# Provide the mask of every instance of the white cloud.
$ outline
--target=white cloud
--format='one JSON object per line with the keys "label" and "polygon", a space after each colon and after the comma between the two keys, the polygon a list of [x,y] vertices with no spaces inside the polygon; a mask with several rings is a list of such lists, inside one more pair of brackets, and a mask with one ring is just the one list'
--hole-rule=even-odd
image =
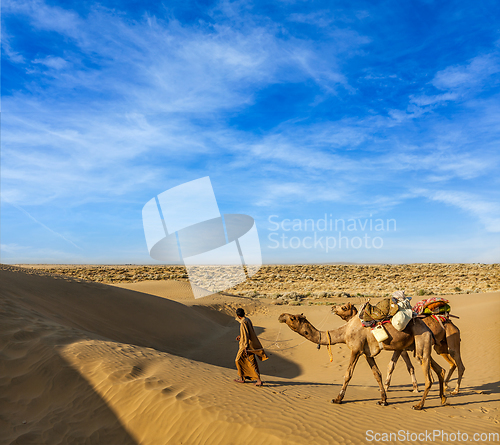
{"label": "white cloud", "polygon": [[471,214],[479,219],[484,225],[487,231],[492,232],[500,232],[500,205],[496,202],[490,202],[483,199],[485,198],[470,193],[451,191],[437,191],[435,192],[431,192],[427,195],[430,199],[457,207]]}
{"label": "white cloud", "polygon": [[58,70],[64,69],[64,68],[68,67],[68,62],[62,58],[61,57],[47,56],[47,57],[40,59],[35,59],[34,58],[33,63],[37,64],[41,64],[53,69]]}
{"label": "white cloud", "polygon": [[268,207],[286,204],[300,200],[300,202],[340,202],[345,195],[345,190],[341,190],[326,184],[306,182],[290,182],[286,183],[278,182],[268,182],[265,186],[263,192],[255,203],[258,206],[263,206]]}
{"label": "white cloud", "polygon": [[410,96],[410,102],[415,104],[419,106],[425,106],[443,102],[456,100],[459,97],[457,93],[446,93],[442,94],[429,96],[428,95],[414,96]]}
{"label": "white cloud", "polygon": [[468,63],[463,65],[459,65],[451,66],[437,73],[431,83],[437,88],[443,90],[455,90],[468,89],[477,86],[485,81],[485,79],[494,74],[500,72],[500,67],[499,58],[497,53],[477,56]]}
{"label": "white cloud", "polygon": [[437,106],[440,106],[453,101],[464,101],[471,100],[472,93],[490,87],[498,82],[499,80],[491,77],[500,73],[500,57],[498,51],[496,50],[488,54],[479,55],[471,59],[468,63],[450,66],[436,73],[430,84],[434,87],[445,92],[440,94],[426,94],[410,95],[410,103],[409,110],[413,106],[414,117],[430,111]]}
{"label": "white cloud", "polygon": [[[70,199],[72,205],[91,197],[96,200],[110,200],[150,183],[152,187],[161,177],[163,169],[153,162],[142,161],[138,163],[137,158],[153,150],[159,154],[168,147],[171,156],[186,146],[187,135],[176,130],[176,125],[182,128],[178,120],[158,127],[149,124],[144,116],[132,113],[127,115],[104,115],[100,113],[77,112],[66,115],[48,111],[44,120],[37,115],[28,115],[18,118],[7,112],[3,117],[2,166],[2,195],[11,202],[18,204],[43,204],[55,199]],[[194,143],[189,149],[195,150]]]}
{"label": "white cloud", "polygon": [[[38,91],[40,100],[46,100],[54,88],[70,91],[81,89],[116,94],[137,110],[143,112],[210,112],[244,106],[252,103],[254,91],[274,83],[312,79],[325,89],[332,91],[339,85],[349,88],[345,78],[337,67],[338,54],[364,44],[365,40],[352,31],[340,31],[329,43],[335,50],[332,57],[319,57],[314,43],[289,36],[283,38],[279,36],[281,29],[270,22],[259,24],[244,20],[236,27],[227,18],[214,25],[203,23],[188,28],[173,19],[165,22],[150,16],[139,22],[130,23],[108,11],[95,7],[86,18],[79,17],[73,12],[50,6],[38,0],[19,2],[7,2],[5,13],[27,15],[35,27],[41,30],[54,31],[67,37],[87,56],[87,62],[74,59],[75,68],[72,74],[61,77],[50,87]],[[36,58],[33,63],[41,63],[60,70],[68,61],[59,57]],[[70,57],[78,58],[78,52]],[[94,65],[88,66],[89,59]]]}
{"label": "white cloud", "polygon": [[33,25],[38,29],[54,31],[65,34],[71,37],[79,37],[83,22],[75,12],[66,10],[56,6],[50,6],[40,0],[4,0],[2,3],[2,14],[21,14],[29,16]]}
{"label": "white cloud", "polygon": [[293,13],[288,16],[288,20],[295,22],[304,23],[312,25],[319,27],[326,27],[334,23],[335,19],[332,15],[330,11],[316,11],[311,13]]}
{"label": "white cloud", "polygon": [[44,224],[31,215],[31,214],[21,207],[15,204],[11,203],[8,204],[10,204],[20,211],[37,224],[39,225],[51,233],[62,239],[73,246],[79,249],[82,249],[72,241],[60,233],[55,231]]}
{"label": "white cloud", "polygon": [[21,64],[25,63],[25,58],[18,52],[12,49],[11,42],[11,37],[5,30],[5,26],[2,26],[1,33],[1,49],[3,54],[12,62],[17,64]]}
{"label": "white cloud", "polygon": [[[362,137],[352,128],[316,128],[321,132],[313,136],[303,131],[294,142],[284,135],[290,127],[258,138],[226,127],[217,121],[216,113],[237,111],[254,103],[256,92],[271,85],[312,79],[325,91],[332,92],[340,84],[348,88],[347,82],[337,65],[338,54],[363,44],[363,39],[353,32],[335,35],[330,43],[337,48],[325,59],[313,42],[281,35],[282,29],[270,21],[255,24],[245,9],[242,16],[224,15],[216,24],[198,23],[194,26],[185,26],[173,19],[166,22],[152,16],[135,23],[97,6],[84,18],[70,11],[35,0],[3,3],[4,14],[25,15],[36,30],[60,33],[69,43],[62,57],[54,55],[36,57],[30,64],[40,66],[32,73],[43,77],[41,65],[50,68],[42,82],[34,81],[26,91],[19,90],[3,98],[4,109],[2,151],[3,194],[17,204],[43,203],[71,196],[74,203],[91,196],[95,199],[109,199],[172,175],[181,174],[179,156],[187,160],[191,157],[221,153],[237,153],[235,164],[248,158],[246,151],[264,163],[285,163],[307,169],[347,170],[350,161],[338,155],[322,154],[319,148],[312,156],[305,153],[302,146],[312,143],[340,147],[350,142],[357,145]],[[209,115],[210,129],[197,124],[196,119]]]}
{"label": "white cloud", "polygon": [[487,158],[477,158],[474,154],[464,153],[454,153],[449,150],[434,150],[427,153],[418,152],[410,153],[401,153],[395,154],[392,160],[394,170],[421,171],[441,174],[441,179],[445,173],[448,177],[467,179],[475,178],[490,169],[491,163]]}
{"label": "white cloud", "polygon": [[[293,14],[280,24],[259,15],[244,1],[222,1],[207,12],[212,19],[184,24],[147,15],[135,20],[125,14],[96,5],[89,7],[85,16],[36,0],[3,1],[3,54],[26,75],[26,83],[3,96],[2,135],[2,199],[37,214],[36,205],[79,211],[79,203],[112,203],[117,206],[138,205],[169,186],[210,174],[232,198],[246,193],[257,212],[265,212],[270,205],[293,213],[301,203],[327,207],[332,203],[359,208],[359,212],[384,211],[408,204],[411,198],[423,197],[454,206],[476,217],[491,232],[498,232],[499,218],[494,192],[482,194],[482,188],[498,170],[499,97],[475,94],[494,84],[500,71],[498,52],[477,56],[466,63],[445,68],[406,102],[401,96],[385,100],[378,91],[415,90],[397,64],[373,63],[373,53],[362,53],[370,39],[345,25],[356,22],[356,10],[347,15],[325,12]],[[308,90],[310,103],[302,104],[306,111],[296,113],[303,119],[280,121],[278,108],[269,110],[270,121],[243,122],[243,117],[255,118],[251,110],[256,103],[261,113],[261,95],[282,85],[293,95],[294,85]],[[31,56],[7,37],[12,14],[27,22],[32,32],[53,38],[54,45]],[[319,28],[307,37],[293,29],[312,29],[296,23],[307,23]],[[83,246],[79,236],[63,234],[68,248],[71,241]],[[442,192],[456,186],[471,193]],[[103,226],[116,224],[116,216],[111,214]],[[9,241],[6,250],[21,250]],[[51,228],[53,221],[37,218]],[[414,192],[416,183],[425,192]],[[78,234],[78,222],[71,228]],[[369,13],[358,13],[359,20]],[[365,96],[376,90],[374,97]]]}
{"label": "white cloud", "polygon": [[[374,201],[385,207],[395,206],[405,198],[407,173],[422,172],[422,186],[431,187],[433,183],[478,178],[499,163],[489,141],[483,142],[483,135],[494,134],[499,130],[494,106],[465,130],[462,122],[427,128],[424,141],[412,139],[425,133],[408,131],[410,123],[425,113],[424,107],[457,99],[466,85],[479,84],[498,70],[497,56],[479,56],[465,65],[451,67],[436,74],[432,84],[443,90],[443,94],[415,96],[399,109],[389,110],[389,117],[378,115],[304,125],[299,121],[288,121],[268,131],[253,134],[227,126],[225,112],[237,113],[253,103],[258,92],[272,85],[313,81],[328,95],[341,85],[352,93],[349,80],[339,66],[344,56],[361,48],[369,39],[351,30],[332,29],[329,42],[319,43],[293,37],[271,21],[253,22],[245,9],[228,14],[213,25],[199,22],[194,26],[183,25],[173,19],[165,22],[153,17],[134,22],[97,7],[85,17],[38,1],[6,2],[4,14],[25,14],[37,29],[57,32],[74,44],[78,50],[67,49],[62,57],[52,55],[36,58],[30,62],[63,72],[40,89],[35,84],[28,93],[16,93],[4,99],[2,154],[3,195],[16,204],[42,204],[59,198],[76,203],[89,200],[112,200],[141,188],[148,188],[177,175],[181,177],[191,164],[201,164],[200,171],[232,169],[243,174],[270,173],[256,183],[266,198],[255,201],[267,205],[289,197],[326,202],[349,199],[365,205],[368,199],[356,188],[361,185],[376,188],[391,183],[402,192],[395,198],[378,192]],[[295,21],[323,20],[320,16],[292,16]],[[217,158],[226,155],[230,158],[224,166]],[[225,4],[226,9],[239,6]]]}
{"label": "white cloud", "polygon": [[0,251],[1,251],[8,254],[16,254],[20,252],[24,252],[28,251],[32,248],[27,246],[22,246],[15,243],[8,243],[6,244],[0,244]]}

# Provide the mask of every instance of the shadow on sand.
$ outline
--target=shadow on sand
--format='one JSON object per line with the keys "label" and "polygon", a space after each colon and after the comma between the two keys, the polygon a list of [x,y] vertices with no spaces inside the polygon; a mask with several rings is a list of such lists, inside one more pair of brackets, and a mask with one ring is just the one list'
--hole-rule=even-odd
{"label": "shadow on sand", "polygon": [[16,292],[15,285],[18,280],[30,281],[30,276],[26,280],[20,273],[13,277],[4,270],[0,270],[0,277],[3,283],[0,293],[0,357],[0,392],[2,399],[0,404],[1,436],[7,443],[27,445],[61,443],[102,443],[130,445],[137,445],[136,440],[132,437],[113,411],[82,375],[58,353],[58,348],[73,343],[78,338],[69,331],[58,332],[54,324],[46,323],[43,316],[32,309],[29,303],[29,293],[24,291],[22,285]]}
{"label": "shadow on sand", "polygon": [[[3,270],[2,275],[4,291],[17,295],[18,301],[35,310],[44,317],[64,326],[77,329],[108,340],[146,347],[237,371],[234,362],[238,347],[235,337],[239,332],[238,324],[232,317],[209,308],[202,310],[187,306],[172,300],[118,287],[57,276],[26,275],[26,273]],[[270,359],[262,363],[261,372],[268,375],[290,378],[300,375],[302,369],[295,363],[273,354]],[[256,327],[257,333],[263,332]]]}

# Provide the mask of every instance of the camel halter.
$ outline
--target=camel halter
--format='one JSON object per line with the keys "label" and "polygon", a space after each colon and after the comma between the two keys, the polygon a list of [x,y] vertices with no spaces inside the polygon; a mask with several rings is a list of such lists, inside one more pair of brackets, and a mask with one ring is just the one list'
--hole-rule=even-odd
{"label": "camel halter", "polygon": [[[328,355],[329,353],[330,362],[333,362],[333,356],[331,350],[331,338],[328,330],[327,332],[326,330],[329,343],[327,347]],[[319,331],[319,335],[320,337],[319,342],[317,346],[318,351],[319,350],[321,346],[321,331]]]}
{"label": "camel halter", "polygon": [[331,350],[331,338],[328,330],[327,332],[326,330],[327,334],[329,343],[327,348],[330,360],[330,362],[333,362],[333,356]]}

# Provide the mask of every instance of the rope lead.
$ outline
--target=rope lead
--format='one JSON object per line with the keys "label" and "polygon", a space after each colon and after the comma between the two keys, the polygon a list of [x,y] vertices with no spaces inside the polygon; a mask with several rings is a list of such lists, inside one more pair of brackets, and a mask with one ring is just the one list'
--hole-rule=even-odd
{"label": "rope lead", "polygon": [[327,333],[329,343],[328,346],[328,351],[330,359],[330,362],[333,362],[333,356],[331,350],[331,338],[328,330]]}

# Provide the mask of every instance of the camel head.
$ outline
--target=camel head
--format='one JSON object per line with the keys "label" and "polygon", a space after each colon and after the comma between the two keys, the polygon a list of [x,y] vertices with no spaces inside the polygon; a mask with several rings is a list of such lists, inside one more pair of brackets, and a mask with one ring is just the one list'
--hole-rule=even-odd
{"label": "camel head", "polygon": [[298,315],[294,315],[286,313],[284,313],[279,316],[278,321],[281,323],[286,323],[289,327],[291,329],[294,331],[299,333],[305,321],[306,322],[308,323],[306,317],[302,314]]}
{"label": "camel head", "polygon": [[349,303],[348,303],[340,307],[338,306],[333,306],[332,308],[332,312],[339,316],[341,318],[345,321],[349,320],[358,313],[357,309],[356,308],[353,304]]}

